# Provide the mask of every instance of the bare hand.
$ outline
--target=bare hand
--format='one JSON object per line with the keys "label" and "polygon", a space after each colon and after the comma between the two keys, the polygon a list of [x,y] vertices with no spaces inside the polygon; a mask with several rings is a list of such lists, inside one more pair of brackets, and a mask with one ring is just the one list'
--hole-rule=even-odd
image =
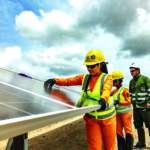
{"label": "bare hand", "polygon": [[150,104],[147,104],[147,108],[149,108],[150,110]]}

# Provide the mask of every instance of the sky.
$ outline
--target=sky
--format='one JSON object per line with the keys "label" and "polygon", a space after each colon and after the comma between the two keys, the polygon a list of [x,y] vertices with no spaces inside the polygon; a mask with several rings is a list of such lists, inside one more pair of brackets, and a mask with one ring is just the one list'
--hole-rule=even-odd
{"label": "sky", "polygon": [[0,67],[16,72],[20,73],[20,72],[46,80],[50,78],[56,78],[72,77],[81,74],[88,73],[86,68],[83,64],[87,52],[92,49],[100,49],[104,55],[106,62],[109,62],[108,66],[109,74],[116,70],[121,71],[124,76],[123,84],[128,87],[129,82],[132,78],[129,71],[129,66],[133,63],[139,64],[141,69],[141,74],[150,77],[150,40],[150,0],[113,0],[110,1],[102,0],[37,0],[0,0]]}

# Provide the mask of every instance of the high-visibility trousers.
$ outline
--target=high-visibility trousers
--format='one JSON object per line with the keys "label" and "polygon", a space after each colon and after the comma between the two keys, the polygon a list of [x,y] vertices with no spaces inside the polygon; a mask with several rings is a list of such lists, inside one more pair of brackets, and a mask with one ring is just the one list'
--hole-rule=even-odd
{"label": "high-visibility trousers", "polygon": [[87,141],[89,149],[90,150],[101,150],[102,148],[102,140],[103,142],[104,150],[115,150],[116,138],[116,115],[108,119],[104,120],[92,119],[90,118],[85,115],[84,118],[84,119],[86,123],[86,133]]}
{"label": "high-visibility trousers", "polygon": [[124,114],[118,114],[116,115],[117,123],[117,133],[121,136],[123,136],[123,128],[124,128],[125,133],[128,133],[132,135],[133,136],[132,121],[132,116],[133,112],[132,111]]}

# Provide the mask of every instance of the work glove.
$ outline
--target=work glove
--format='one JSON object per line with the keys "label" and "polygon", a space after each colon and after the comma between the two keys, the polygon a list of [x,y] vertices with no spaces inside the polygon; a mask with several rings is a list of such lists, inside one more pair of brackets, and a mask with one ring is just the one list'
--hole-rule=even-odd
{"label": "work glove", "polygon": [[115,107],[118,103],[119,105],[119,100],[115,100],[114,103]]}
{"label": "work glove", "polygon": [[56,82],[56,80],[54,79],[47,79],[49,80],[45,81],[44,86],[45,90],[47,91],[52,88],[52,87]]}
{"label": "work glove", "polygon": [[101,106],[99,110],[99,111],[104,110],[105,110],[106,106],[106,102],[104,98],[102,98],[98,101]]}

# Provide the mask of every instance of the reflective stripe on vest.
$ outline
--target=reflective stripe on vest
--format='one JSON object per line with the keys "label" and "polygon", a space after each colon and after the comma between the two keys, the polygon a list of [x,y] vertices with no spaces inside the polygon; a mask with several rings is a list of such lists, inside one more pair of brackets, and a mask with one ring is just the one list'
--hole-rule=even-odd
{"label": "reflective stripe on vest", "polygon": [[[82,85],[82,90],[85,90],[86,85],[88,81],[90,75],[86,75],[84,79],[83,86]],[[103,84],[104,84],[104,80],[107,74],[104,74],[102,77],[101,81],[100,90],[100,94],[102,94]]]}
{"label": "reflective stripe on vest", "polygon": [[87,115],[89,118],[96,119],[104,120],[108,118],[110,118],[110,116],[114,116],[116,114],[116,110],[114,108],[112,111],[104,115],[101,115],[95,116],[90,113],[87,113]]}
{"label": "reflective stripe on vest", "polygon": [[[117,104],[116,107],[117,114],[122,114],[132,111],[132,105],[125,106]],[[123,95],[122,94],[124,90],[125,87],[121,86],[123,87],[119,87],[121,88],[115,93],[114,92],[113,98],[114,100],[125,101],[125,99]]]}
{"label": "reflective stripe on vest", "polygon": [[86,75],[83,80],[85,82],[82,82],[82,90],[85,90],[86,84],[87,83],[90,76],[91,75]]}
{"label": "reflective stripe on vest", "polygon": [[[79,100],[79,101],[76,106],[78,107],[78,106],[82,107],[86,106],[99,105],[98,101],[100,100],[101,94],[103,89],[103,85],[105,80],[107,76],[107,74],[103,73],[99,76],[99,77],[92,92],[90,92],[89,83],[88,86],[87,91],[84,90],[86,90],[85,88],[87,83],[85,82],[88,82],[89,77],[86,77],[90,75],[89,74],[85,75],[82,83],[82,95],[80,99]],[[90,116],[92,117],[90,118],[101,119],[103,120],[109,118],[115,115],[116,111],[115,113],[115,108],[113,104],[113,102],[109,96],[109,99],[107,103],[106,104],[106,109],[102,111],[100,111],[96,110],[87,114]]]}

